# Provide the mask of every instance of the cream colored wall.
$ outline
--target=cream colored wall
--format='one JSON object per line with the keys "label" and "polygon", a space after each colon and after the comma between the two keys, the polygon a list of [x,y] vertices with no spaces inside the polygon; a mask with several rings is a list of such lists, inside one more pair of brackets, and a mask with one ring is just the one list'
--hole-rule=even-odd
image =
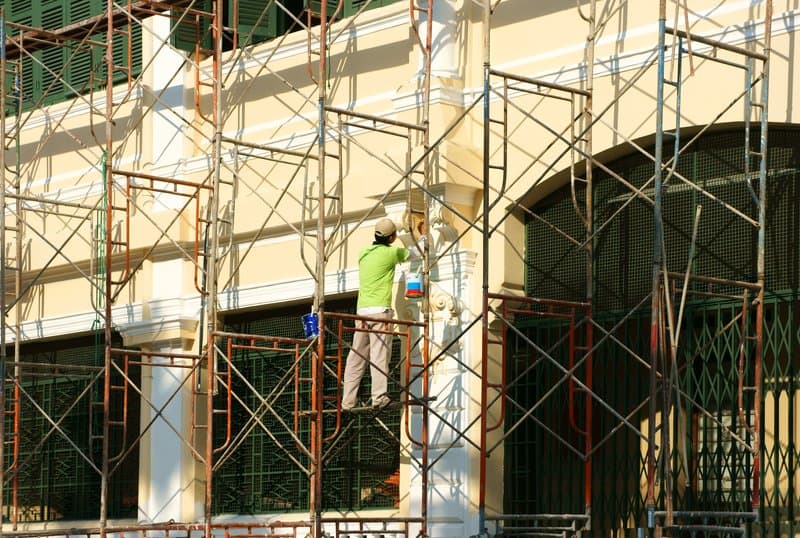
{"label": "cream colored wall", "polygon": [[[224,133],[249,140],[303,151],[314,134],[317,102],[307,67],[305,36],[301,31],[276,44],[264,44],[242,60],[247,68],[234,67],[225,91]],[[79,112],[88,105],[80,100],[73,105],[61,104],[30,116],[20,134],[23,183],[35,195],[64,196],[85,205],[95,204],[99,193],[101,146],[94,142],[104,138],[99,116]],[[500,3],[493,17],[491,56],[494,68],[581,87],[575,70],[583,60],[585,26],[570,1],[538,3],[511,1]],[[418,56],[407,24],[394,24],[350,40],[342,38],[331,48],[329,101],[336,106],[354,106],[359,111],[413,121],[419,111],[394,109],[400,92],[413,90]],[[258,159],[239,160],[236,192],[223,186],[222,199],[232,199],[234,236],[250,237],[266,222],[266,230],[284,230],[315,214],[314,201],[302,198],[303,190],[315,198],[317,164],[288,158],[281,164]],[[516,96],[510,109],[509,182],[504,201],[492,215],[492,221],[500,219],[511,202],[568,165],[568,157],[556,158],[565,145],[557,142],[549,152],[542,149],[555,138],[526,114],[558,130],[565,128],[573,112],[568,105],[542,96]],[[601,112],[647,57],[652,58],[656,34],[656,6],[628,1],[616,9],[598,37],[594,109]],[[408,158],[403,139],[354,129],[351,140],[344,140],[342,165],[343,209],[349,215],[359,215],[376,205],[373,197],[404,185],[401,179]],[[593,131],[595,154],[654,132],[655,67],[651,67],[633,90],[623,95],[601,118]],[[681,118],[684,126],[702,125],[714,119],[722,105],[736,98],[744,86],[740,71],[695,58],[693,76],[687,64]],[[478,108],[454,130],[434,158],[434,179],[481,187],[482,116]],[[131,249],[147,250],[168,226],[172,240],[193,241],[196,213],[192,202],[175,221],[175,208],[187,200],[176,196],[170,211],[150,193],[137,191],[131,235]],[[148,128],[147,107],[155,98],[146,94],[129,102],[115,115],[116,167],[149,171]],[[479,7],[472,2],[458,2],[459,50],[464,79],[436,79],[433,84],[465,92],[464,101],[477,94],[481,85],[482,27]],[[83,209],[69,209],[72,218],[29,214],[30,230],[42,231],[54,245],[65,244],[55,266],[69,265],[64,258],[85,263],[91,254],[91,227]],[[762,6],[739,2],[707,2],[692,4],[691,30],[705,35],[728,31],[734,44],[743,45],[733,26],[754,19],[753,31],[758,32]],[[793,123],[797,117],[793,56],[776,52],[772,67],[770,120]],[[205,130],[203,139],[187,127],[187,151],[175,172],[183,179],[201,182],[208,174],[210,128],[191,112],[191,72],[185,71],[187,118]],[[464,107],[440,100],[431,108],[432,131],[442,133]],[[38,268],[52,256],[53,249],[30,233],[29,267]],[[785,32],[789,19],[775,23],[774,50],[791,52],[795,34]],[[398,5],[365,13],[360,24],[364,26],[402,15],[405,9]],[[328,186],[332,189],[339,179],[337,159],[326,160]],[[667,89],[666,127],[673,127],[674,89]],[[743,118],[742,105],[733,106],[719,121],[740,122]],[[626,71],[608,74],[609,58],[622,64],[634,57]],[[493,160],[500,158],[501,145],[496,131],[490,151]],[[498,289],[509,277],[501,269],[491,285]],[[464,245],[478,245],[476,233],[464,237]],[[285,274],[301,269],[298,262],[285,264]],[[102,109],[104,95],[95,95],[92,105]],[[240,274],[240,283],[259,282],[257,273],[252,279]],[[278,199],[294,175],[288,194],[278,203]],[[331,140],[327,149],[336,154],[340,148]],[[212,113],[206,96],[202,112]],[[342,22],[334,26],[333,35],[342,32]],[[519,235],[510,220],[508,234]],[[518,266],[518,256],[509,253],[511,263]],[[205,191],[201,196],[203,209],[209,199]],[[233,176],[232,169],[225,168],[223,178]],[[267,220],[271,204],[278,212]],[[611,7],[600,2],[600,14]],[[200,66],[207,73],[211,63],[207,61]],[[675,9],[668,7],[671,25]],[[693,50],[702,51],[704,47],[694,43]],[[467,223],[455,221],[462,231]],[[727,60],[737,56],[722,52]],[[760,50],[762,44],[746,46]]]}
{"label": "cream colored wall", "polygon": [[[800,396],[796,395],[792,398],[785,391],[780,391],[777,400],[774,393],[765,393],[763,413],[763,417],[768,417],[764,422],[764,437],[763,448],[766,454],[779,453],[787,454],[791,451],[790,446],[794,445],[794,440],[790,437],[789,432],[796,431],[798,418],[796,413],[791,413],[790,406],[796,409],[800,403]],[[764,476],[763,490],[778,493],[783,497],[787,495],[790,488],[795,489],[800,485],[796,477],[792,478],[790,473],[782,472],[777,475],[766,472]],[[790,419],[794,419],[794,424],[790,424]]]}
{"label": "cream colored wall", "polygon": [[[314,134],[317,102],[306,62],[305,35],[300,31],[277,44],[260,45],[233,68],[224,93],[224,133],[252,141],[304,151]],[[62,196],[88,206],[96,203],[101,188],[99,167],[103,129],[99,116],[78,112],[87,103],[79,101],[72,105],[61,104],[31,115],[21,133],[23,184],[34,195]],[[407,23],[401,22],[334,43],[331,50],[329,100],[333,105],[414,122],[419,110],[397,110],[401,93],[414,91],[418,59]],[[583,61],[586,24],[580,21],[571,1],[537,3],[512,0],[500,3],[493,17],[491,57],[494,68],[582,87],[575,68]],[[264,225],[267,236],[296,227],[315,213],[317,163],[288,158],[282,164],[255,158],[238,162],[236,192],[223,185],[222,200],[232,199],[234,239],[249,238]],[[549,150],[544,149],[555,137],[530,119],[529,115],[557,130],[565,129],[572,111],[568,104],[539,96],[516,95],[509,112],[509,149],[508,189],[491,217],[497,222],[512,202],[570,163],[567,157],[556,158],[565,146],[559,141]],[[598,38],[594,109],[602,112],[647,58],[653,58],[656,35],[656,6],[628,1],[616,9]],[[342,148],[343,213],[351,220],[375,206],[375,196],[406,186],[401,179],[408,158],[419,157],[419,149],[407,154],[405,140],[355,129]],[[92,252],[90,220],[85,209],[64,209],[71,217],[28,213],[29,268],[39,268],[53,256],[53,248],[37,238],[34,229],[64,249],[51,266],[65,272],[69,260],[86,265]],[[655,66],[602,116],[593,131],[595,153],[653,134],[655,103]],[[740,71],[695,58],[693,76],[686,65],[681,121],[684,126],[708,124],[744,88]],[[194,239],[196,214],[193,201],[176,219],[176,212],[188,199],[175,196],[165,209],[162,195],[137,191],[130,238],[132,251],[146,252],[168,226],[170,238],[185,246]],[[434,156],[434,179],[440,182],[452,181],[481,188],[482,116],[479,106],[450,135]],[[127,103],[115,117],[115,166],[167,175],[167,170],[150,170],[149,117],[145,117],[154,98],[147,93]],[[463,103],[478,94],[482,83],[482,34],[480,8],[471,2],[456,2],[463,78],[436,79],[433,85],[462,93]],[[731,1],[719,4],[709,1],[692,3],[692,31],[705,34],[719,33],[734,44],[743,45],[733,26],[760,17],[762,5]],[[187,89],[184,97],[188,118],[205,133],[203,138],[186,126],[186,153],[176,161],[175,173],[184,180],[201,181],[208,175],[211,127],[194,116],[191,107],[192,74],[180,72]],[[777,122],[797,121],[797,92],[793,91],[794,58],[777,52],[772,67],[770,119]],[[509,268],[493,266],[492,288],[519,284],[519,249],[507,248],[514,241],[492,240],[492,260],[508,259]],[[431,107],[432,133],[442,133],[464,108],[442,99]],[[361,27],[403,16],[405,9],[398,5],[365,13]],[[776,22],[775,51],[793,51],[794,33],[787,33],[787,19]],[[63,312],[59,298],[45,295],[36,317]],[[281,265],[280,279],[304,272],[298,256]],[[337,159],[326,160],[328,188],[333,188],[339,178]],[[718,121],[742,122],[744,106],[736,104]],[[674,91],[667,90],[666,127],[673,127]],[[243,270],[239,284],[262,282],[258,271]],[[493,162],[501,156],[500,134],[495,131],[490,150]],[[610,58],[629,66],[621,72],[607,74]],[[519,238],[518,221],[509,219],[504,234]],[[466,247],[478,246],[479,234],[469,232],[461,242]],[[337,268],[352,266],[352,254],[337,259]],[[104,95],[94,95],[91,104],[102,109]],[[338,144],[328,141],[328,150],[338,154]],[[492,115],[499,114],[500,101],[495,98]],[[211,114],[210,102],[204,101],[203,113]],[[342,32],[343,22],[334,26],[333,35]],[[455,219],[456,228],[463,230],[467,224]],[[205,60],[201,69],[207,73],[211,63]],[[499,174],[493,174],[493,185],[499,186]],[[736,55],[723,52],[719,55],[734,60]],[[201,193],[203,210],[209,194]],[[600,13],[612,7],[600,2]],[[114,231],[121,235],[120,222],[115,222]],[[415,135],[411,145],[419,146],[420,139]],[[272,205],[277,212],[267,221]],[[234,175],[226,167],[223,178]],[[760,51],[762,45],[745,44]],[[280,203],[278,198],[292,181]]]}

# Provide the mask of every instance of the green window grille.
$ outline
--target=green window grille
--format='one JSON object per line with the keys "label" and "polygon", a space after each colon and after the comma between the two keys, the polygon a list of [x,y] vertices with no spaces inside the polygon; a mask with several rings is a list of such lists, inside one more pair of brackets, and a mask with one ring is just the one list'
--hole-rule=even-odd
{"label": "green window grille", "polygon": [[[18,93],[24,110],[36,107],[61,102],[104,87],[106,80],[105,50],[100,46],[68,42],[62,46],[55,45],[22,56],[22,74]],[[49,30],[58,29],[104,13],[106,6],[105,0],[12,0],[6,3],[8,21]],[[114,62],[116,66],[127,67],[130,63],[132,77],[138,76],[142,68],[141,26],[134,24],[131,34],[131,54],[128,56],[128,27],[120,28],[121,32],[114,35]],[[114,83],[120,83],[127,80],[128,72],[119,68],[114,74]],[[10,75],[7,82],[9,88],[15,84]],[[13,101],[8,104],[12,113],[15,108]],[[101,36],[93,36],[96,40]]]}
{"label": "green window grille", "polygon": [[[797,315],[800,310],[800,217],[800,130],[789,128],[771,128],[768,166],[764,338],[761,512],[751,531],[758,536],[793,535],[800,531],[800,502],[795,486],[800,435],[795,423],[800,382],[797,371],[800,343]],[[721,331],[742,307],[729,301],[694,298],[688,303],[682,329],[682,362],[693,366],[680,372],[679,383],[696,405],[684,400],[673,417],[672,432],[681,432],[671,455],[676,510],[750,510],[752,457],[742,446],[725,437],[722,424],[749,441],[749,433],[735,421],[737,375],[732,363],[738,355],[741,327]],[[594,320],[608,330],[619,325],[614,335],[637,355],[648,357],[653,220],[651,207],[635,200],[607,224],[594,243]],[[704,204],[693,272],[750,282],[755,279],[756,237],[754,228],[674,179],[665,191],[663,204],[666,256],[671,271],[685,272],[696,204]],[[519,513],[582,511],[581,467],[577,457],[565,462],[563,448],[539,425],[530,420],[510,436],[505,445],[507,467],[504,510]],[[644,492],[641,486],[646,474],[643,447],[637,436],[622,427],[593,457],[592,535],[623,535],[644,524]],[[585,294],[585,254],[536,218],[526,222],[525,284],[529,296],[583,301]],[[755,218],[755,211],[743,172],[745,155],[743,131],[707,134],[680,157],[679,171],[723,200]],[[646,398],[648,388],[647,369],[633,360],[618,344],[604,341],[594,352],[594,385],[598,394],[617,410],[631,411]],[[544,362],[528,369],[534,359],[524,343],[511,339],[508,359],[509,379],[520,378],[509,394],[527,409],[561,375]],[[583,236],[566,186],[532,208],[539,216],[575,237]],[[595,172],[594,213],[598,224],[605,223],[632,195],[606,172]],[[608,163],[609,167],[638,188],[653,175],[653,162],[637,154]],[[565,435],[566,390],[557,390],[533,414],[541,423]],[[541,320],[519,319],[515,322],[520,330],[543,347],[555,342],[564,329]],[[619,421],[596,407],[594,439],[602,439],[619,425]],[[647,419],[647,407],[631,416],[632,423],[642,425]],[[752,418],[754,401],[746,398],[743,413]],[[512,425],[524,412],[510,411],[507,420]],[[747,360],[745,385],[752,376],[752,362]],[[700,412],[700,407],[712,413],[713,419]],[[751,144],[760,138],[754,130]]]}
{"label": "green window grille", "polygon": [[[99,515],[101,477],[85,459],[90,458],[98,467],[101,460],[102,406],[103,382],[102,375],[92,384],[96,372],[59,369],[59,365],[101,366],[103,350],[98,351],[89,337],[55,342],[23,344],[19,359],[22,363],[43,363],[42,369],[28,366],[22,368],[21,384],[23,393],[19,399],[20,419],[18,473],[18,519],[24,522],[64,520],[97,519]],[[136,517],[138,500],[138,448],[134,447],[111,476],[109,483],[109,517],[121,518]],[[127,430],[127,439],[123,439],[121,428],[110,428],[110,449],[112,455],[120,453],[124,445],[130,447],[138,434],[139,415],[139,398],[134,391],[129,391],[128,420],[133,426]],[[10,522],[12,515],[11,499],[12,453],[10,443],[5,453],[6,482],[4,494],[3,519]],[[112,394],[111,420],[121,420],[123,409],[122,394]],[[13,418],[10,414],[5,417],[6,442],[13,441]],[[6,383],[5,394],[8,410],[13,409],[14,385]],[[74,446],[59,433],[51,430],[51,423],[39,408],[55,421]],[[115,375],[111,383],[118,386],[123,380]],[[138,385],[139,374],[130,374]],[[115,336],[116,346],[122,342]]]}
{"label": "green window grille", "polygon": [[[387,410],[381,414],[381,423],[368,416],[354,418],[354,426],[326,446],[328,456],[323,465],[323,504],[325,509],[348,510],[395,507],[398,500],[400,410]],[[245,437],[240,445],[213,475],[212,511],[216,513],[254,514],[308,510],[309,478],[261,427],[257,426]],[[260,417],[263,424],[280,444],[294,450],[294,440],[278,419],[291,426],[293,419],[293,355],[240,350],[233,356],[233,363],[261,397],[276,396],[271,405],[278,417],[266,412]],[[303,338],[301,316],[309,311],[309,304],[294,307],[229,316],[225,321],[226,330],[237,333]],[[260,400],[235,373],[232,385],[236,396],[231,418],[234,433],[247,426],[250,415],[239,399],[251,410],[259,409]],[[389,388],[389,393],[399,400],[400,388],[394,380],[399,378],[400,341],[394,338]],[[325,302],[327,312],[355,313],[355,299]],[[215,426],[215,446],[224,443],[225,430],[221,416]],[[327,376],[324,391],[330,398],[336,394],[335,376]],[[301,387],[301,409],[310,407],[308,388]],[[332,413],[325,421],[325,436],[332,432],[334,417]],[[369,394],[369,377],[366,373],[361,386],[361,395]],[[329,353],[336,350],[335,338],[329,335],[326,341]],[[306,420],[299,433],[307,442],[308,429]],[[309,377],[308,361],[304,361],[301,376]],[[326,326],[335,333],[337,328],[333,319]],[[221,399],[215,404],[218,409],[225,406]],[[335,404],[330,400],[326,405],[329,410]],[[349,345],[352,334],[345,334]],[[301,463],[307,466],[309,462],[304,458]]]}

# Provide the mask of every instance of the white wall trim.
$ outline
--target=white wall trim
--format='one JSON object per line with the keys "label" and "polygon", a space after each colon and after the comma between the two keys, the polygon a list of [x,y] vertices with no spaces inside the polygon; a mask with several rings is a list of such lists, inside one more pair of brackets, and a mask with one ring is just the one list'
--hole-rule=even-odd
{"label": "white wall trim", "polygon": [[[150,331],[156,326],[185,326],[188,320],[199,320],[201,303],[198,295],[184,297],[161,298],[148,301],[146,305],[137,302],[112,308],[112,317],[115,328],[123,332],[130,331],[134,334]],[[309,276],[299,278],[254,284],[220,292],[218,298],[221,311],[232,311],[311,299],[314,291],[314,280]],[[28,321],[22,324],[22,340],[27,341],[90,333],[96,314],[92,311],[86,311]],[[461,251],[445,257],[438,263],[435,275],[437,281],[451,279],[458,276],[463,280],[474,271],[476,256],[475,252]],[[326,274],[325,285],[327,294],[357,293],[358,289],[358,272],[355,267]],[[14,341],[13,333],[9,327],[6,334],[7,341]],[[399,281],[402,272],[398,270],[395,276],[395,282]]]}
{"label": "white wall trim", "polygon": [[[31,116],[21,127],[22,132],[29,130],[43,128],[49,124],[81,116],[89,113],[92,108],[104,115],[106,104],[106,94],[104,89],[91,94],[86,94],[76,98],[77,103],[72,100],[59,102],[52,105],[42,107],[33,114],[29,111],[22,114],[23,119]],[[121,87],[112,93],[112,102],[118,103],[127,97],[126,102],[141,100],[144,91],[138,85],[130,89]],[[6,119],[6,131],[11,133],[14,129],[15,118],[10,117]]]}

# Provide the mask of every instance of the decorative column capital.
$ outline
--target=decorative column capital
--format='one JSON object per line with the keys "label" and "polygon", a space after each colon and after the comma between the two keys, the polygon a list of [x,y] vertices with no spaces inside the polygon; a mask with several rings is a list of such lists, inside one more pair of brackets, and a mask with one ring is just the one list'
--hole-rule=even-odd
{"label": "decorative column capital", "polygon": [[[478,188],[454,183],[439,183],[429,187],[429,208],[430,230],[426,233],[431,239],[434,251],[457,240],[459,221],[474,218],[473,209],[477,194],[481,191]],[[394,221],[398,229],[398,239],[409,245],[411,231],[415,228],[417,223],[424,218],[425,204],[425,192],[417,187],[407,190],[398,190],[385,197],[383,204],[387,217]]]}
{"label": "decorative column capital", "polygon": [[189,350],[193,346],[199,322],[199,314],[191,303],[196,301],[185,302],[178,299],[154,300],[143,305],[143,320],[116,325],[122,337],[124,347],[144,347],[151,351],[168,348]]}

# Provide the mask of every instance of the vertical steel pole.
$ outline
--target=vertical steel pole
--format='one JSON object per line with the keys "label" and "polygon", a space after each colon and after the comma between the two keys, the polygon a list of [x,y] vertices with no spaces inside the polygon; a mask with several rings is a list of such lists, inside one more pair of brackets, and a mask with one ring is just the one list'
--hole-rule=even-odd
{"label": "vertical steel pole", "polygon": [[756,316],[756,352],[754,370],[755,399],[754,406],[754,429],[753,450],[754,455],[753,472],[752,505],[753,510],[757,512],[760,506],[760,455],[762,382],[763,336],[765,270],[766,205],[767,189],[768,157],[768,113],[769,91],[769,75],[771,48],[771,35],[773,8],[773,0],[766,1],[765,17],[764,53],[761,101],[760,143],[759,191],[758,230],[757,279],[759,286]]}
{"label": "vertical steel pole", "polygon": [[[6,97],[7,93],[6,82],[6,31],[5,8],[0,5],[0,219],[3,219],[0,223],[0,509],[6,506],[5,501],[5,459],[6,375],[6,361],[7,357],[6,348],[6,269],[7,261],[5,256],[6,230],[5,218],[6,212],[6,201],[5,197],[6,185],[6,161],[5,157],[6,123]],[[0,512],[0,537],[3,533],[2,520],[5,516]]]}
{"label": "vertical steel pole", "polygon": [[[585,445],[584,450],[587,455],[591,453],[593,442],[592,432],[593,428],[592,398],[593,382],[593,363],[591,352],[593,345],[593,329],[591,321],[593,313],[594,279],[594,243],[593,236],[594,232],[593,211],[593,164],[591,159],[593,149],[592,128],[594,121],[592,112],[593,108],[593,92],[596,37],[596,0],[591,0],[589,20],[589,29],[586,58],[586,66],[587,72],[586,89],[588,94],[585,100],[584,117],[586,166],[585,170],[586,188],[585,214],[586,222],[586,302],[590,305],[586,314],[589,318],[587,325],[587,337],[586,348],[589,355],[586,359],[586,381],[587,389],[585,401],[586,425]],[[591,525],[592,483],[592,457],[588,455],[584,467],[584,509]]]}
{"label": "vertical steel pole", "polygon": [[478,533],[486,533],[486,496],[487,478],[486,460],[488,419],[487,412],[488,386],[488,349],[489,333],[488,310],[489,278],[488,270],[489,258],[489,233],[490,221],[489,217],[490,157],[490,44],[491,0],[484,0],[483,25],[483,165],[482,222],[482,258],[481,361],[481,389],[480,404],[481,408],[480,423],[480,463],[478,521]]}
{"label": "vertical steel pole", "polygon": [[103,394],[101,482],[100,515],[100,537],[105,538],[108,512],[109,448],[110,393],[112,322],[112,256],[113,236],[112,232],[113,196],[113,165],[114,161],[113,146],[113,93],[114,59],[113,54],[114,0],[106,0],[106,42],[105,46],[106,86],[105,121],[105,153],[106,157],[105,180],[108,199],[105,214],[105,278],[103,283],[105,292],[104,309],[104,371]]}
{"label": "vertical steel pole", "polygon": [[[17,266],[15,272],[15,299],[19,300],[22,290],[22,243],[24,235],[24,206],[21,201],[20,194],[20,120],[22,113],[24,91],[22,73],[22,62],[18,61],[15,70],[14,86],[15,106],[14,132],[15,136],[15,159],[14,190],[16,197],[14,203],[16,216],[15,223],[15,256]],[[21,366],[15,364],[14,371],[14,394],[13,398],[14,408],[14,425],[13,454],[12,458],[13,466],[12,491],[12,530],[17,530],[19,515],[19,467],[21,412],[21,387],[22,375]],[[15,335],[21,334],[22,312],[21,308],[15,308]],[[21,339],[15,336],[13,357],[16,362],[20,354]],[[20,37],[19,46],[22,47],[22,38]]]}
{"label": "vertical steel pole", "polygon": [[[6,398],[7,352],[6,330],[8,325],[7,320],[7,291],[6,284],[8,261],[5,255],[6,235],[6,191],[8,180],[7,174],[8,166],[5,143],[7,135],[6,122],[9,90],[8,85],[8,68],[6,42],[7,38],[5,8],[0,8],[0,90],[0,140],[2,144],[0,151],[0,207],[2,213],[2,222],[0,228],[0,290],[0,368],[0,417],[6,417],[8,413],[8,402]],[[17,196],[14,201],[16,218],[15,253],[15,297],[19,297],[21,287],[21,258],[22,208],[19,201],[19,156],[20,152],[19,123],[22,108],[19,87],[22,79],[17,64],[13,78],[15,116],[14,123],[14,139],[16,154],[14,165],[13,185]],[[18,403],[20,395],[18,382],[21,373],[15,364],[14,371],[13,396],[11,400],[13,408],[13,437],[10,517],[12,525],[12,530],[16,530],[18,515],[18,470],[20,411]],[[0,484],[6,484],[5,462],[6,452],[6,443],[5,418],[0,425],[0,470]],[[14,334],[19,335],[21,311],[16,307]],[[15,336],[13,360],[19,356],[19,338]],[[0,506],[7,506],[3,501],[5,488],[0,493]],[[17,46],[22,47],[21,38]]]}
{"label": "vertical steel pole", "polygon": [[[647,525],[652,529],[655,525],[655,488],[656,468],[655,445],[656,440],[655,429],[656,420],[657,372],[659,353],[659,331],[660,297],[659,291],[662,256],[661,246],[662,226],[661,214],[662,194],[663,127],[664,83],[666,18],[666,0],[659,0],[657,96],[655,158],[654,202],[652,280],[652,297],[650,343],[649,409],[647,459],[647,488],[646,497]],[[667,419],[663,416],[662,421]]]}
{"label": "vertical steel pole", "polygon": [[[423,132],[423,148],[425,153],[424,166],[424,218],[425,232],[430,238],[430,212],[431,198],[429,193],[431,184],[430,125],[430,106],[432,55],[433,10],[434,0],[426,0],[426,37],[425,41],[422,107],[422,123],[425,128]],[[423,253],[423,289],[424,293],[422,302],[424,326],[423,355],[423,363],[425,367],[425,373],[423,377],[423,396],[428,398],[429,384],[428,362],[430,343],[430,265],[431,241],[427,240],[424,244]],[[429,410],[427,400],[422,408],[422,429],[421,494],[420,516],[422,520],[420,534],[421,538],[427,537],[428,517],[428,456],[428,430]]]}
{"label": "vertical steel pole", "polygon": [[311,425],[312,483],[310,489],[310,507],[313,526],[312,537],[318,538],[322,536],[322,482],[323,407],[324,339],[321,335],[324,331],[325,275],[325,182],[326,124],[327,78],[328,0],[321,0],[319,57],[318,74],[318,142],[317,221],[316,225],[317,241],[317,251],[315,273],[315,289],[312,310],[318,314],[320,336],[317,341],[317,353],[312,358],[312,412]]}
{"label": "vertical steel pole", "polygon": [[[205,474],[204,537],[212,537],[211,525],[212,523],[212,490],[213,468],[213,391],[215,371],[215,335],[210,329],[207,333],[207,344],[206,349],[207,371],[206,380],[207,384],[206,391],[206,431],[204,465]],[[207,302],[212,301],[210,294],[207,298]],[[214,324],[207,322],[209,328]],[[226,358],[230,361],[230,356]],[[210,310],[209,306],[205,307]]]}
{"label": "vertical steel pole", "polygon": [[215,349],[217,324],[217,257],[219,246],[219,206],[222,152],[222,53],[224,0],[215,0],[214,4],[212,24],[213,53],[212,64],[213,77],[212,86],[212,120],[214,128],[213,155],[212,197],[210,201],[210,248],[206,255],[207,261],[206,295],[207,327],[207,359],[208,381],[206,405],[206,413],[205,477],[206,481],[204,519],[206,536],[211,537],[213,470],[213,388],[215,383],[216,357]]}
{"label": "vertical steel pole", "polygon": [[105,152],[106,156],[105,178],[108,201],[105,214],[106,223],[105,252],[105,279],[104,283],[105,295],[104,307],[105,311],[104,322],[104,372],[103,395],[102,449],[100,531],[101,538],[105,538],[108,514],[110,426],[111,345],[112,341],[112,292],[113,218],[113,149],[113,91],[114,69],[114,0],[108,0],[106,6],[107,27],[106,36],[106,99],[105,108],[106,122],[105,126],[106,144]]}

